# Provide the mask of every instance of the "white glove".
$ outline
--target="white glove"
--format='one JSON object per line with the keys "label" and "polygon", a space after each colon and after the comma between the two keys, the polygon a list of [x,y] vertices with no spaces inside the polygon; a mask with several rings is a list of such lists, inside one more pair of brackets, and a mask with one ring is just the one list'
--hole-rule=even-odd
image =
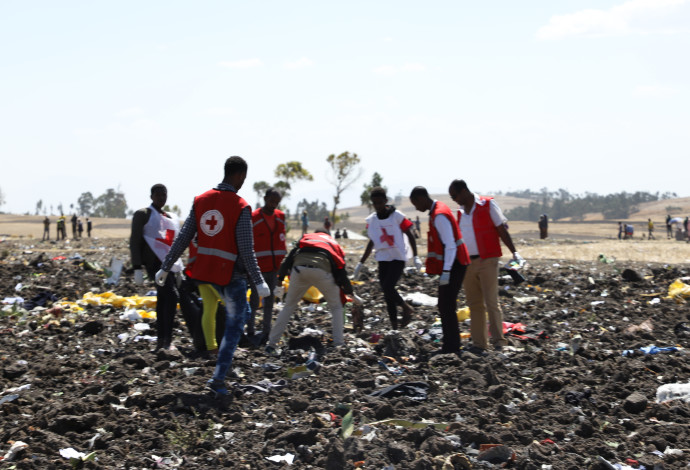
{"label": "white glove", "polygon": [[443,271],[442,275],[440,277],[439,285],[444,286],[444,285],[448,285],[450,280],[450,271]]}
{"label": "white glove", "polygon": [[353,278],[354,280],[358,280],[360,275],[361,270],[363,266],[363,265],[360,261],[356,266],[354,270]]}
{"label": "white glove", "polygon": [[134,283],[138,285],[143,285],[144,281],[143,274],[143,269],[135,269],[134,272]]}
{"label": "white glove", "polygon": [[414,259],[414,264],[417,271],[420,272],[423,266],[423,264],[419,256],[415,256]]}
{"label": "white glove", "polygon": [[168,276],[169,272],[161,269],[156,273],[155,277],[155,281],[159,286],[163,286],[165,284],[167,276]]}
{"label": "white glove", "polygon": [[514,260],[520,264],[521,264],[525,261],[524,258],[521,257],[518,252],[514,252],[513,255],[513,260]]}
{"label": "white glove", "polygon": [[285,290],[283,286],[281,285],[279,285],[274,288],[273,293],[274,297],[282,298],[284,294]]}
{"label": "white glove", "polygon": [[363,299],[355,294],[353,294],[353,302],[358,305],[362,305],[364,301],[363,300]]}
{"label": "white glove", "polygon": [[262,282],[262,283],[256,286],[256,291],[259,297],[263,298],[268,297],[271,293],[271,292],[266,282]]}

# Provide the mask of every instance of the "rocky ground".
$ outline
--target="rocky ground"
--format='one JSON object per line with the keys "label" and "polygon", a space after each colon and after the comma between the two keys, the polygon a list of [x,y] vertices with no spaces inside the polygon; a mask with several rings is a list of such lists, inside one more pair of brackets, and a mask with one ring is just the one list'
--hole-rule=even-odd
{"label": "rocky ground", "polygon": [[[319,306],[307,303],[290,325],[291,337],[301,336],[305,327],[326,332],[323,341],[294,340],[273,358],[247,343],[236,354],[234,395],[225,399],[212,398],[203,388],[214,367],[214,359],[195,354],[183,323],[176,330],[177,351],[155,351],[143,323],[155,328],[155,319],[135,320],[117,303],[99,305],[59,303],[83,299],[84,294],[110,291],[125,297],[145,294],[151,287],[134,286],[126,269],[117,285],[107,286],[102,270],[114,255],[128,260],[126,240],[112,239],[62,245],[6,240],[0,244],[0,299],[19,297],[39,304],[5,305],[0,313],[0,458],[0,468],[323,468],[408,469],[497,468],[539,469],[684,468],[690,465],[690,404],[679,399],[657,402],[657,390],[664,384],[687,383],[690,376],[687,348],[690,340],[690,308],[668,297],[669,285],[690,274],[688,265],[531,260],[523,273],[528,281],[516,286],[507,278],[501,278],[500,299],[506,322],[518,324],[509,347],[488,354],[434,355],[439,346],[435,306],[417,305],[415,322],[397,332],[390,331],[381,293],[371,276],[355,289],[366,301],[365,329],[359,334],[348,328],[347,347],[338,351],[328,347],[330,316]],[[400,282],[401,293],[435,296],[438,280],[411,272]],[[322,367],[316,375],[302,369],[311,345],[320,350]],[[464,345],[470,325],[462,324]],[[641,350],[652,345],[665,350]],[[374,260],[367,263],[373,277]]]}

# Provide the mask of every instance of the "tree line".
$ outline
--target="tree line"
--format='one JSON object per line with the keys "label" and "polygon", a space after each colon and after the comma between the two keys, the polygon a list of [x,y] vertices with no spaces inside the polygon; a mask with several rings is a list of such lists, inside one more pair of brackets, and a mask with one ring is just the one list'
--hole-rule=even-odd
{"label": "tree line", "polygon": [[499,192],[495,194],[523,198],[533,200],[526,206],[521,206],[504,212],[507,217],[512,220],[518,220],[537,221],[542,214],[547,214],[552,221],[567,218],[576,221],[582,220],[587,213],[601,213],[605,219],[626,219],[632,214],[639,211],[639,204],[647,202],[669,199],[677,197],[676,193],[669,192],[661,193],[636,192],[632,193],[625,192],[603,195],[587,192],[581,195],[571,193],[564,189],[551,191],[543,187],[539,192],[528,190],[511,191],[503,193]]}

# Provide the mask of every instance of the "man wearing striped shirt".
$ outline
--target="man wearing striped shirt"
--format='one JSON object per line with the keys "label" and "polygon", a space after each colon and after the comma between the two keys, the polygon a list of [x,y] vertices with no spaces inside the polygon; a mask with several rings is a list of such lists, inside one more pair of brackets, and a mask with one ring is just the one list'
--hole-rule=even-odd
{"label": "man wearing striped shirt", "polygon": [[229,394],[223,382],[231,367],[234,354],[249,316],[249,311],[246,299],[248,276],[255,286],[260,297],[268,296],[270,291],[260,272],[254,252],[251,216],[251,207],[237,193],[245,181],[248,167],[246,161],[237,155],[226,159],[224,169],[225,173],[223,181],[213,189],[196,197],[191,210],[179,234],[176,238],[160,270],[156,275],[156,283],[163,284],[172,265],[182,254],[196,234],[198,242],[198,249],[196,259],[192,266],[191,277],[198,281],[212,284],[223,299],[226,307],[226,326],[219,350],[213,377],[207,382],[207,387],[218,396]]}

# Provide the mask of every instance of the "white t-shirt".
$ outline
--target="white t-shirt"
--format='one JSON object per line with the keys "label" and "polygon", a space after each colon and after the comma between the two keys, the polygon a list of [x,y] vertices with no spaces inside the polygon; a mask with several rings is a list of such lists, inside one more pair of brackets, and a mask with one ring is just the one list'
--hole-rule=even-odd
{"label": "white t-shirt", "polygon": [[409,257],[408,240],[402,229],[402,224],[407,220],[403,213],[396,210],[385,219],[379,219],[376,213],[371,214],[366,218],[368,238],[373,242],[375,251],[375,259],[378,261],[388,261],[399,260],[406,261]]}
{"label": "white t-shirt", "polygon": [[[479,250],[477,244],[472,221],[473,215],[477,204],[484,205],[486,201],[480,199],[480,196],[474,193],[475,202],[469,214],[465,214],[464,210],[460,207],[459,211],[462,215],[459,224],[462,235],[469,254],[471,256],[479,255]],[[501,210],[493,199],[489,200],[490,206],[489,210],[492,221],[496,227],[507,222],[507,218],[503,214]]]}

